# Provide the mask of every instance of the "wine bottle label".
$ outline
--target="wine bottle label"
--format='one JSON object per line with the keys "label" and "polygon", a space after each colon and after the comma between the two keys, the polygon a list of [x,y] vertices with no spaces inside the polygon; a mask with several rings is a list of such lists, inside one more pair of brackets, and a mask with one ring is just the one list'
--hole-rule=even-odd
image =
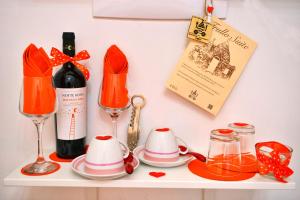
{"label": "wine bottle label", "polygon": [[74,140],[82,138],[86,136],[86,111],[87,107],[86,102],[86,94],[87,88],[83,87],[81,88],[71,88],[73,89],[65,88],[56,88],[56,92],[58,100],[57,121],[57,138],[63,140]]}

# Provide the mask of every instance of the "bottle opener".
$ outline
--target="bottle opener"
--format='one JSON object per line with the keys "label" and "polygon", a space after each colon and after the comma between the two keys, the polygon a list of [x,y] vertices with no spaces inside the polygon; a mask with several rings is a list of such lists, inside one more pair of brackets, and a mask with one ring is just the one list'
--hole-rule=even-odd
{"label": "bottle opener", "polygon": [[[128,131],[127,144],[131,152],[132,151],[137,147],[139,136],[140,131],[139,126],[140,113],[141,109],[145,106],[145,98],[141,95],[134,95],[131,99],[132,108],[132,112],[130,122],[128,127]],[[140,99],[139,101],[137,100]]]}

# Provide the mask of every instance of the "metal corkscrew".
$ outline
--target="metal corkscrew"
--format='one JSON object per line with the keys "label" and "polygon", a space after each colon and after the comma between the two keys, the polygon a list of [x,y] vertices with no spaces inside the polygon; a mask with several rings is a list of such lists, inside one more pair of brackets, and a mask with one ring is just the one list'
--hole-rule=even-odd
{"label": "metal corkscrew", "polygon": [[[128,127],[128,131],[127,144],[131,152],[132,151],[137,147],[139,136],[140,131],[139,127],[140,113],[141,109],[145,106],[145,98],[141,95],[135,95],[131,97],[132,111],[130,122]],[[136,100],[141,99],[138,101]]]}

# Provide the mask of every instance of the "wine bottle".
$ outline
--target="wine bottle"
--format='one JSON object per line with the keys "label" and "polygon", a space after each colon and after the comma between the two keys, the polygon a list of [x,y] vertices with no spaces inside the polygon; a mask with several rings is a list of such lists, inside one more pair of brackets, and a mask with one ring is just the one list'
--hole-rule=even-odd
{"label": "wine bottle", "polygon": [[[58,99],[58,107],[57,112],[55,116],[56,132],[56,152],[58,157],[65,158],[74,158],[80,155],[84,154],[84,148],[85,144],[86,132],[87,93],[86,80],[82,72],[71,62],[66,62],[62,67],[54,76],[54,83],[56,88],[56,92]],[[72,32],[64,32],[62,36],[63,42],[63,53],[69,56],[73,57],[75,54],[75,34]]]}

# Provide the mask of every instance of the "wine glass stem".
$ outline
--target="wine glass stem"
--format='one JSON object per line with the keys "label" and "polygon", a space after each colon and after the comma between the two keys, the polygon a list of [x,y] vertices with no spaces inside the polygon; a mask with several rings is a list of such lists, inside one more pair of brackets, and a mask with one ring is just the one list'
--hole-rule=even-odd
{"label": "wine glass stem", "polygon": [[42,133],[45,120],[46,119],[37,119],[32,121],[34,122],[34,123],[37,129],[38,141],[38,156],[36,160],[37,163],[41,163],[45,162],[44,156],[43,155],[42,138]]}
{"label": "wine glass stem", "polygon": [[117,118],[119,117],[112,117],[112,124],[113,132],[113,136],[117,138]]}

